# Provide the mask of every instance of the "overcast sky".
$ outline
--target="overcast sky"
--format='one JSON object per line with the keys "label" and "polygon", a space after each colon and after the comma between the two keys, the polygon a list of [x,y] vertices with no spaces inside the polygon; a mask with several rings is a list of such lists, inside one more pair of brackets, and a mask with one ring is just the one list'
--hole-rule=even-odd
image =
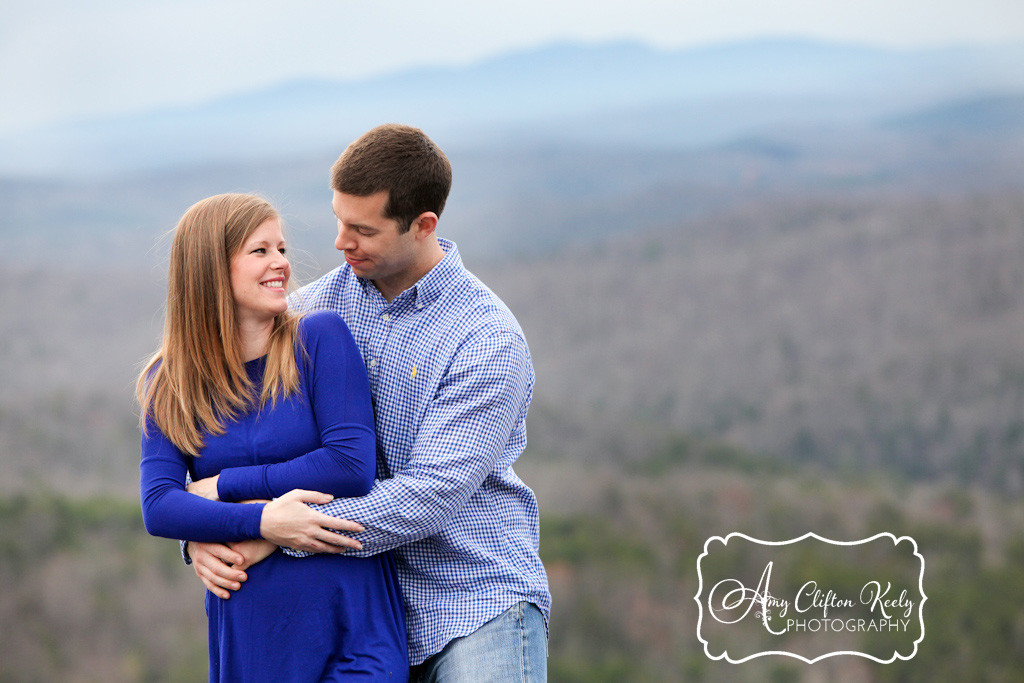
{"label": "overcast sky", "polygon": [[520,0],[515,3],[468,2],[464,0],[400,1],[291,0],[287,2],[220,0],[3,0],[0,6],[0,135],[63,119],[142,110],[165,105],[185,105],[298,77],[357,79],[414,66],[467,63],[486,56],[559,40],[592,41],[638,39],[659,47],[673,48],[760,36],[797,36],[897,47],[1024,42],[1024,0],[624,0],[611,7],[590,0]]}

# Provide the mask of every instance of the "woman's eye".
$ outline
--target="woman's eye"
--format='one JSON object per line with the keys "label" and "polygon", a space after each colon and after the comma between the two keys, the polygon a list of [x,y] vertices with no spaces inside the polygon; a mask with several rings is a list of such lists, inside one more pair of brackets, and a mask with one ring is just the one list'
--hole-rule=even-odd
{"label": "woman's eye", "polygon": [[264,248],[258,248],[252,251],[254,252],[251,253],[266,253],[266,249]]}

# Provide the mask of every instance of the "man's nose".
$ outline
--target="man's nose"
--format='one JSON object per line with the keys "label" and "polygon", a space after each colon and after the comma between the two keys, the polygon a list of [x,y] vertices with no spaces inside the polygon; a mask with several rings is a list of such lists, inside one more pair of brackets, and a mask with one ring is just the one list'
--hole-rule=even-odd
{"label": "man's nose", "polygon": [[335,248],[340,251],[343,251],[353,249],[355,245],[354,241],[351,237],[351,233],[339,224],[338,235],[335,241]]}

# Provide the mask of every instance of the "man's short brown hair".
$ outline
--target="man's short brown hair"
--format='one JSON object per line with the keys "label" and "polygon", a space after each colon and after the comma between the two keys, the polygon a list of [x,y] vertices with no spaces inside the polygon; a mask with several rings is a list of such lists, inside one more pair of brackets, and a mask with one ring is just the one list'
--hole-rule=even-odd
{"label": "man's short brown hair", "polygon": [[441,216],[451,185],[451,167],[447,158],[437,145],[418,128],[399,124],[384,124],[369,131],[348,146],[332,167],[331,176],[331,187],[340,193],[364,197],[386,190],[389,194],[384,211],[385,217],[398,220],[400,233],[408,231],[413,221],[423,212],[431,212]]}

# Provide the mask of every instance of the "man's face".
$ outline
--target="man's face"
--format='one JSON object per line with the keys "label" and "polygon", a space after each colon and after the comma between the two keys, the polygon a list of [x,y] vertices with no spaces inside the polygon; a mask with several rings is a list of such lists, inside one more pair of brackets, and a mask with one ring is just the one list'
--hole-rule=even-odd
{"label": "man's face", "polygon": [[414,267],[417,255],[415,238],[413,229],[400,234],[398,221],[384,216],[384,210],[388,200],[388,191],[362,197],[333,191],[332,207],[337,218],[338,232],[335,247],[344,254],[346,261],[356,275],[374,281],[379,288],[389,288],[403,284]]}

